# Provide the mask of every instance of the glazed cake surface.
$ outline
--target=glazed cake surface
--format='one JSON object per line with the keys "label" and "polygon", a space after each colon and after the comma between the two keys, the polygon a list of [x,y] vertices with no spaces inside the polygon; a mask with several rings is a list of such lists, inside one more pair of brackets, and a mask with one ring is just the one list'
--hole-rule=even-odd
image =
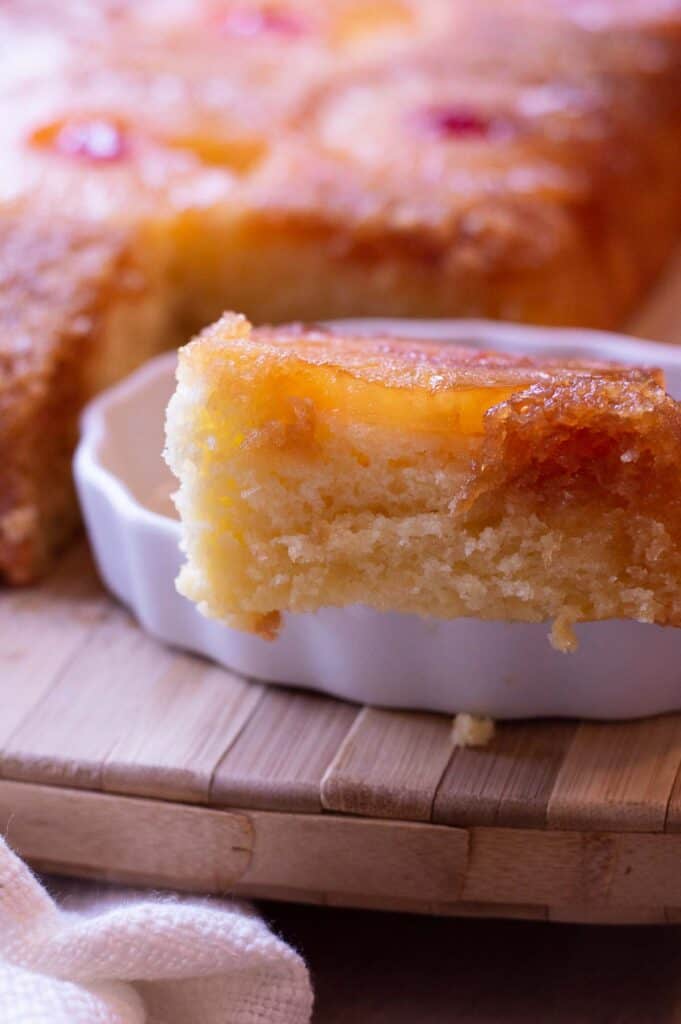
{"label": "glazed cake surface", "polygon": [[167,461],[181,483],[177,497],[187,559],[177,587],[208,615],[271,637],[279,630],[282,612],[311,612],[325,606],[361,605],[440,618],[465,616],[516,621],[553,621],[554,643],[569,649],[574,622],[618,617],[678,625],[681,621],[681,407],[666,395],[659,372],[603,364],[527,359],[451,345],[377,337],[347,337],[312,328],[252,328],[242,316],[228,315],[180,351],[177,389],[167,412]]}
{"label": "glazed cake surface", "polygon": [[[9,0],[0,7],[0,147],[0,278],[11,306],[29,309],[39,352],[53,345],[48,400],[57,411],[51,421],[64,457],[44,461],[39,477],[36,459],[17,457],[13,486],[5,488],[0,523],[0,575],[18,582],[38,573],[77,521],[67,472],[77,410],[92,392],[162,346],[188,337],[227,308],[241,309],[255,321],[315,320],[344,316],[486,316],[531,322],[610,326],[620,322],[661,267],[680,226],[681,0],[549,0],[221,0],[44,0]],[[63,291],[96,293],[94,327],[66,360],[59,355],[74,312],[41,289],[45,253],[59,244]],[[14,315],[2,341],[0,452],[9,452],[15,438],[30,446],[30,432],[19,428],[24,391],[13,387],[23,337]],[[126,251],[118,259],[99,258],[99,284],[71,239],[89,237],[91,252]],[[17,257],[17,236],[50,236],[51,243],[25,245]],[[58,521],[50,512],[49,488],[64,495]],[[138,278],[135,302],[128,284]]]}
{"label": "glazed cake surface", "polygon": [[78,434],[78,418],[84,402],[96,391],[118,379],[166,344],[169,330],[163,311],[160,254],[144,239],[117,228],[104,234],[81,223],[69,223],[18,208],[4,210],[0,222],[0,250],[5,258],[0,275],[0,565],[11,582],[23,584],[48,567],[53,553],[73,532],[76,506],[71,475],[71,461]]}

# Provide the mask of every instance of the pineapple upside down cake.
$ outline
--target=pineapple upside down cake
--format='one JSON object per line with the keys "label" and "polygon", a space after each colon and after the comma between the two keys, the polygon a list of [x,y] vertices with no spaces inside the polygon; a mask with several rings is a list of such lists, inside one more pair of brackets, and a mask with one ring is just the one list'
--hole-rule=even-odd
{"label": "pineapple upside down cake", "polygon": [[677,0],[332,0],[43,0],[7,0],[0,8],[0,319],[0,576],[17,584],[37,577],[74,530],[78,515],[69,471],[79,412],[87,398],[160,349],[180,343],[227,308],[242,310],[255,321],[309,320],[347,315],[486,316],[535,322],[609,326],[621,320],[656,274],[675,240],[681,220],[681,2]]}
{"label": "pineapple upside down cake", "polygon": [[243,316],[227,315],[180,351],[177,388],[168,408],[166,458],[181,484],[176,500],[182,521],[186,559],[177,587],[208,615],[270,638],[278,633],[282,612],[312,612],[326,606],[362,605],[444,619],[462,616],[532,622],[553,619],[553,644],[564,650],[574,646],[573,623],[617,617],[681,626],[681,405],[666,395],[659,372],[607,364],[520,357],[452,345],[377,336],[360,337],[298,326],[252,329]]}

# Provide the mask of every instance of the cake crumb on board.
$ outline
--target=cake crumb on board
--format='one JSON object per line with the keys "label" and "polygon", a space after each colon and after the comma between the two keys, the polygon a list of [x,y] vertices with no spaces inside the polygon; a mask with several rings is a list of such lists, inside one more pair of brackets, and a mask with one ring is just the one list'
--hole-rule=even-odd
{"label": "cake crumb on board", "polygon": [[452,729],[452,740],[454,747],[485,747],[492,739],[495,732],[495,725],[494,720],[488,717],[480,717],[465,713],[458,713],[454,719]]}

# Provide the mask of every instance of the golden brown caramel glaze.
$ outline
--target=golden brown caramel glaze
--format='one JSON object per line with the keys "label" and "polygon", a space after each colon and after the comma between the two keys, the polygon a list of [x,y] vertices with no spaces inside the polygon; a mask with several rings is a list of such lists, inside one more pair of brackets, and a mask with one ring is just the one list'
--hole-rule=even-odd
{"label": "golden brown caramel glaze", "polygon": [[487,516],[495,495],[503,491],[530,494],[538,506],[551,504],[559,494],[562,506],[581,503],[589,492],[597,493],[603,506],[663,520],[677,542],[681,540],[681,410],[678,403],[669,397],[654,379],[608,379],[598,375],[536,384],[486,413],[484,442],[465,501],[471,516],[483,505]]}
{"label": "golden brown caramel glaze", "polygon": [[[537,357],[491,351],[464,344],[368,333],[353,335],[323,327],[293,324],[275,327],[260,327],[244,334],[244,346],[269,349],[269,357],[281,352],[285,358],[295,358],[312,366],[331,367],[363,380],[393,388],[424,388],[433,393],[447,390],[506,387],[522,387],[591,378],[663,383],[663,375],[659,369],[626,366],[605,362]],[[233,313],[226,316],[201,334],[198,346],[211,359],[211,339],[215,340],[215,355],[219,350],[227,327],[232,345]]]}
{"label": "golden brown caramel glaze", "polygon": [[235,389],[231,375],[236,367],[245,379],[254,379],[250,399],[253,412],[248,444],[282,447],[316,445],[321,419],[330,412],[348,422],[371,421],[380,426],[408,424],[410,430],[452,437],[480,435],[487,410],[534,386],[548,387],[588,379],[640,382],[662,382],[659,371],[596,363],[532,358],[480,350],[462,345],[382,336],[347,336],[324,329],[296,325],[252,330],[245,317],[227,313],[183,350],[180,358],[225,381],[228,395]]}
{"label": "golden brown caramel glaze", "polygon": [[70,465],[77,434],[77,421],[84,402],[108,375],[106,360],[111,354],[106,345],[113,310],[143,307],[149,284],[124,232],[96,232],[90,227],[31,216],[19,209],[4,212],[0,220],[0,438],[3,444],[0,465],[0,574],[15,584],[28,581],[49,563],[51,556],[71,534],[77,522],[77,508],[71,480]]}
{"label": "golden brown caramel glaze", "polygon": [[579,543],[579,523],[586,530],[598,523],[605,525],[609,545],[623,553],[621,574],[616,583],[651,587],[650,578],[663,577],[666,583],[648,616],[659,624],[681,625],[681,592],[677,589],[681,574],[681,409],[652,378],[609,379],[598,376],[540,382],[487,412],[483,444],[469,481],[457,507],[469,527],[477,522],[494,523],[511,510],[524,510],[550,524],[577,523],[575,543]]}

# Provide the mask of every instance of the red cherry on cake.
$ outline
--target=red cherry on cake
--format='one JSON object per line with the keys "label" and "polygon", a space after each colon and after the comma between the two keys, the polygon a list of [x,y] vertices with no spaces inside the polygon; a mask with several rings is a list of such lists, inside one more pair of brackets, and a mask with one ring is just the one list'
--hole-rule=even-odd
{"label": "red cherry on cake", "polygon": [[445,140],[481,138],[506,134],[507,125],[497,118],[491,118],[468,106],[453,104],[427,106],[419,111],[416,119],[418,125],[423,132]]}
{"label": "red cherry on cake", "polygon": [[308,28],[307,21],[297,12],[281,7],[272,6],[258,7],[243,6],[234,8],[221,15],[219,19],[220,30],[225,34],[244,37],[251,37],[267,33],[291,37],[304,35]]}

